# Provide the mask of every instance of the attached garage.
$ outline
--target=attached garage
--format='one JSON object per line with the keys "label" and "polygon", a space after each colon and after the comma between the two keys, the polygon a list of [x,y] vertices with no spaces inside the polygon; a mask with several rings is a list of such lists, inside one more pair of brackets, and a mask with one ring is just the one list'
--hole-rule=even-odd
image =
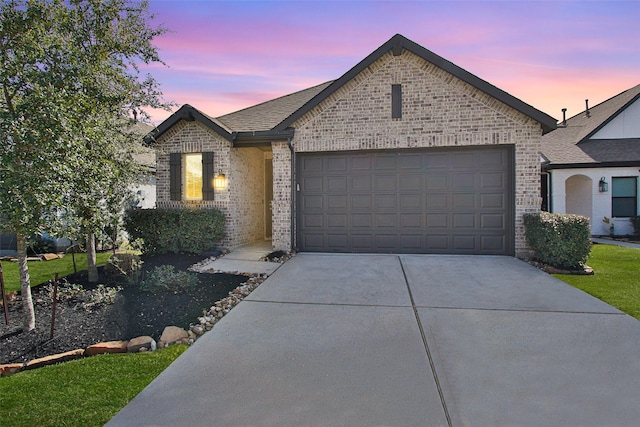
{"label": "attached garage", "polygon": [[500,146],[472,147],[308,153],[300,153],[297,159],[298,207],[297,228],[297,247],[303,251],[389,253],[430,253],[514,255],[514,157],[513,146]]}

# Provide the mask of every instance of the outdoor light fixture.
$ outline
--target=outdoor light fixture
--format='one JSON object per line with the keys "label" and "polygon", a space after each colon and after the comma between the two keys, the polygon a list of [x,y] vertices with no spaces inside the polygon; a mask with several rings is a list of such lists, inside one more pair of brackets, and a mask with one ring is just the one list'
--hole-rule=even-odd
{"label": "outdoor light fixture", "polygon": [[225,188],[227,183],[226,176],[221,172],[219,172],[213,179],[213,184],[214,188],[219,190]]}
{"label": "outdoor light fixture", "polygon": [[608,190],[608,184],[605,180],[605,177],[601,177],[599,183],[599,192],[607,192]]}

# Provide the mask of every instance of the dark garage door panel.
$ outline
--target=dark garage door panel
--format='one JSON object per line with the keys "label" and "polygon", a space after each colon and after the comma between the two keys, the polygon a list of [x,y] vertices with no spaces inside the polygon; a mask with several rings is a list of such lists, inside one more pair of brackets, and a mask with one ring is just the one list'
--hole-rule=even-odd
{"label": "dark garage door panel", "polygon": [[303,251],[492,254],[513,255],[514,227],[513,149],[509,146],[407,150],[390,150],[362,152],[303,153],[298,155],[297,165],[299,185],[297,223],[298,248]]}

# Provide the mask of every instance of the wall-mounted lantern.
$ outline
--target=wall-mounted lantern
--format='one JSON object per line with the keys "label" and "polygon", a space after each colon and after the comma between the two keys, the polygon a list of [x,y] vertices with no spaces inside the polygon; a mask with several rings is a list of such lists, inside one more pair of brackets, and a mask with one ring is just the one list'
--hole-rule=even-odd
{"label": "wall-mounted lantern", "polygon": [[599,192],[607,192],[608,190],[608,184],[605,180],[605,177],[601,177],[599,183]]}
{"label": "wall-mounted lantern", "polygon": [[225,188],[227,184],[227,180],[225,175],[221,172],[219,172],[213,179],[213,184],[214,188],[220,190]]}

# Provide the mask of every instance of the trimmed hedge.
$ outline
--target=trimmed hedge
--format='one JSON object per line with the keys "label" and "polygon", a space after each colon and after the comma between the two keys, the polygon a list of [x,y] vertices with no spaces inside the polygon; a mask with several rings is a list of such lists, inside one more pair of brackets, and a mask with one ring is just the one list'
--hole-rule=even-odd
{"label": "trimmed hedge", "polygon": [[224,235],[224,228],[225,220],[224,215],[220,210],[214,209],[133,209],[126,212],[124,220],[124,226],[132,242],[138,239],[142,241],[141,248],[142,252],[147,254],[186,253],[198,254],[215,248]]}
{"label": "trimmed hedge", "polygon": [[591,236],[589,222],[589,218],[583,216],[570,214],[555,214],[543,212],[524,215],[525,234],[527,242],[534,252],[536,259],[546,264],[563,269],[580,269],[585,265],[591,250]]}

